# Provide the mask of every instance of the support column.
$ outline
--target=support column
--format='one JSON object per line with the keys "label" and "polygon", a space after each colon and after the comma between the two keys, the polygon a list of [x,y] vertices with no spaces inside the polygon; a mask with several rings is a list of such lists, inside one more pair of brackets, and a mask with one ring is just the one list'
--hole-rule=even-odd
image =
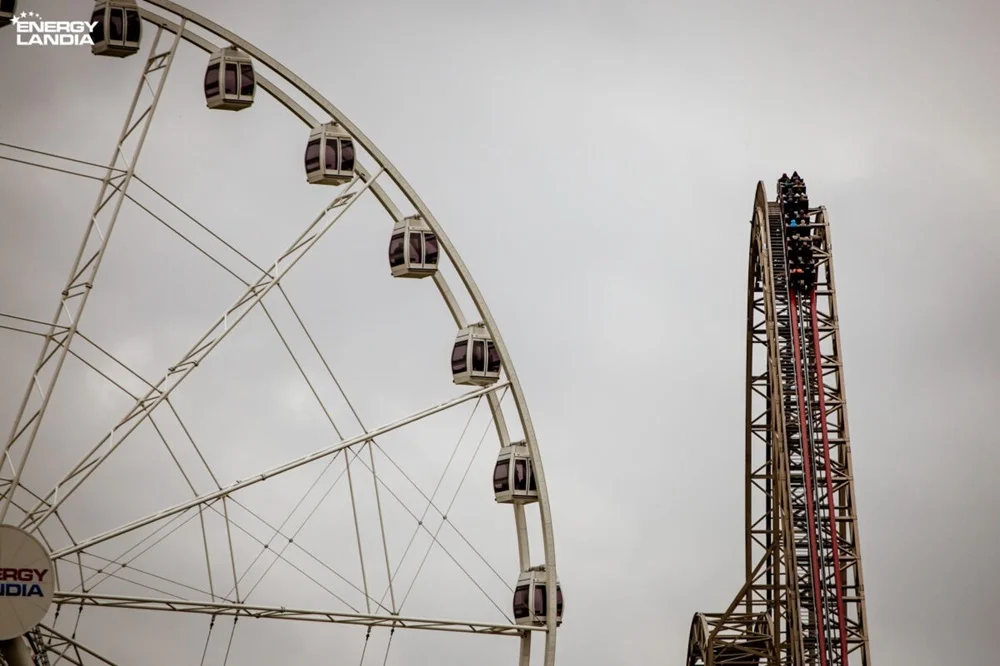
{"label": "support column", "polygon": [[25,641],[21,636],[7,641],[0,641],[0,654],[8,666],[34,666],[33,654]]}

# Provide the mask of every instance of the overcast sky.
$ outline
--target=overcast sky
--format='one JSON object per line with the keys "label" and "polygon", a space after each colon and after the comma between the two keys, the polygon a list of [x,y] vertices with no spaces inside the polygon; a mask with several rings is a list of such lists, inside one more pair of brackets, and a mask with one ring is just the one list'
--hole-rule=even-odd
{"label": "overcast sky", "polygon": [[[1000,397],[997,346],[1000,146],[999,9],[990,1],[816,3],[526,1],[333,3],[191,0],[188,6],[252,41],[325,94],[393,160],[454,240],[497,319],[527,395],[548,477],[566,614],[557,649],[561,664],[680,663],[692,613],[723,611],[741,584],[746,248],[754,186],[796,168],[807,180],[812,201],[830,210],[873,660],[877,664],[991,663],[1000,619],[998,441],[988,421]],[[446,366],[455,329],[432,283],[390,279],[385,252],[392,221],[372,201],[361,201],[289,276],[286,290],[368,428],[459,395]],[[207,111],[200,88],[206,56],[188,45],[177,58],[137,170],[142,178],[261,265],[273,261],[335,194],[334,189],[306,185],[301,167],[307,129],[269,98],[238,115]],[[131,203],[125,205],[80,330],[149,380],[157,380],[241,293],[241,285]],[[258,308],[177,391],[175,407],[224,484],[337,440],[265,315]],[[108,160],[143,62],[93,57],[83,48],[16,48],[10,27],[0,30],[0,141],[101,163]],[[48,320],[55,307],[100,184],[6,162],[0,162],[0,312]],[[447,547],[506,612],[517,563],[513,522],[488,491],[494,447],[474,452],[487,424],[480,405],[435,503],[445,508],[473,458],[450,516],[499,575],[446,529]],[[66,506],[74,537],[86,537],[191,496],[148,422]],[[42,429],[28,474],[43,493],[129,410],[129,398],[71,358]],[[120,663],[199,663],[209,618],[85,610],[79,635]],[[363,634],[352,628],[259,621],[237,628],[229,664],[360,659]],[[402,614],[503,622],[501,614],[440,549],[433,549]],[[472,403],[380,442],[429,496],[473,410]],[[387,663],[515,664],[516,641],[397,631]],[[309,526],[316,556],[360,585],[355,534],[345,480]],[[39,339],[0,330],[0,422],[12,421],[38,349]],[[248,603],[348,610],[284,563],[270,572]],[[145,569],[206,590],[203,548],[197,529],[164,542]],[[321,467],[248,492],[246,505],[277,526],[319,472]],[[385,578],[368,474],[353,465],[355,486],[367,479],[366,567],[380,596]],[[399,559],[416,522],[383,493],[392,560]],[[85,18],[90,2],[19,1],[48,20]],[[277,293],[265,301],[296,353],[312,353]],[[136,182],[129,192],[187,234],[192,224]],[[359,432],[328,376],[321,390],[345,436]],[[377,457],[379,473],[419,515],[420,496]],[[158,410],[166,439],[195,467],[183,430]],[[223,663],[230,621],[218,621],[205,663]],[[245,278],[254,269],[217,243],[204,245]],[[382,662],[387,636],[375,631],[366,663]],[[113,581],[97,592],[167,596]],[[410,579],[430,539],[424,535],[407,557]],[[232,587],[227,562],[215,558],[215,586]],[[256,552],[249,537],[236,546],[246,568]],[[244,513],[241,521],[267,538],[266,528]],[[306,372],[322,378],[322,364],[311,355]]]}

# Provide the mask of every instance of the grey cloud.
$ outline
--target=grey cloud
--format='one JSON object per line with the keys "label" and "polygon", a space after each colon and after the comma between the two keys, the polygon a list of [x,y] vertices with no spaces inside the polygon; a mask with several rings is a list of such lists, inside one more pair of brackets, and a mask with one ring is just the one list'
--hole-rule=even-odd
{"label": "grey cloud", "polygon": [[[551,489],[560,573],[567,595],[567,619],[559,635],[560,664],[681,660],[691,612],[722,610],[740,585],[746,253],[753,185],[798,168],[832,219],[873,654],[877,663],[989,662],[998,580],[991,563],[1000,545],[992,479],[1000,461],[988,421],[997,396],[996,256],[1000,138],[994,112],[1000,96],[990,66],[1000,55],[990,32],[998,17],[992,3],[846,3],[789,10],[786,5],[675,3],[370,3],[324,7],[254,2],[191,4],[274,55],[333,100],[392,158],[442,222],[475,275],[504,333],[533,411]],[[367,203],[336,228],[288,279],[288,291],[369,428],[455,395],[446,367],[453,326],[431,285],[389,280],[384,260],[389,221]],[[138,172],[261,264],[269,263],[333,194],[301,182],[302,127],[266,98],[241,115],[205,111],[199,85],[205,56],[188,49],[177,61]],[[127,204],[81,329],[154,380],[236,299],[241,285]],[[227,481],[329,443],[335,439],[263,314],[255,311],[176,394],[178,411]],[[111,61],[68,50],[17,49],[0,30],[0,141],[106,161],[135,80],[138,60]],[[0,162],[0,310],[50,317],[97,190],[96,184]],[[145,425],[72,508],[75,526],[88,535],[185,496],[183,480]],[[44,488],[130,406],[71,360],[41,434],[36,481]],[[517,567],[512,520],[488,495],[493,439],[488,437],[456,502],[453,519],[501,573],[502,582],[450,534],[447,545],[502,604]],[[173,663],[200,659],[207,618],[85,611],[83,628],[123,663]],[[348,628],[240,621],[229,664],[360,657],[364,635]],[[383,440],[384,447],[429,493],[465,424],[468,408]],[[415,614],[500,617],[441,551],[434,550],[409,602]],[[511,663],[516,649],[509,640],[396,632],[389,662]],[[340,486],[303,540],[358,580],[349,504]],[[37,350],[37,342],[0,332],[0,421],[11,421]],[[304,473],[246,495],[246,506],[278,523],[314,477]],[[332,605],[283,564],[256,594],[260,603]],[[178,537],[147,565],[158,573],[198,567],[203,555]],[[393,555],[403,552],[413,519],[384,495]],[[455,487],[486,425],[480,412],[462,445],[450,483]],[[407,503],[422,509],[419,495],[379,457],[379,471]],[[84,13],[90,5],[40,0],[30,4],[48,18]],[[359,431],[328,380],[320,388],[344,430]],[[229,621],[218,620],[206,663],[222,663]],[[136,197],[187,231],[192,227],[136,184]],[[345,585],[307,557],[297,564],[332,588]],[[305,340],[294,338],[312,377],[323,373]],[[381,660],[387,635],[374,631],[366,663]],[[289,312],[267,300],[283,330],[294,330]],[[250,565],[254,541],[242,534],[240,566]],[[410,578],[429,539],[425,535],[408,559]],[[173,443],[184,439],[174,423],[158,416]],[[253,272],[231,254],[220,254],[245,277]],[[380,552],[374,532],[366,532],[365,549]],[[194,451],[177,444],[186,466]]]}

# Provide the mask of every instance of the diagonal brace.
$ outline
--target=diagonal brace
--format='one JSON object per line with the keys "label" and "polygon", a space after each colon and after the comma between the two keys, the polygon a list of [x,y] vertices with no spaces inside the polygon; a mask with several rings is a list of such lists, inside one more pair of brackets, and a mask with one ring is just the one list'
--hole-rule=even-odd
{"label": "diagonal brace", "polygon": [[52,556],[54,560],[66,557],[108,540],[185,511],[196,506],[227,496],[236,491],[248,487],[297,468],[335,454],[354,445],[369,441],[391,431],[468,401],[504,388],[508,386],[507,381],[499,383],[470,392],[438,405],[410,415],[392,423],[345,440],[256,475],[246,480],[238,481],[224,488],[204,494],[102,534],[80,542],[73,546],[54,552]]}

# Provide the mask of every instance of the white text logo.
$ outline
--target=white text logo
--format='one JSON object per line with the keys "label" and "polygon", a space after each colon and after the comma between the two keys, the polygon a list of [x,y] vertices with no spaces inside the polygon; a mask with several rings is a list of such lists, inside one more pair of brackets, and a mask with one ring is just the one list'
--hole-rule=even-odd
{"label": "white text logo", "polygon": [[52,46],[80,46],[85,45],[94,46],[90,33],[98,23],[85,21],[44,21],[41,16],[34,12],[22,12],[12,18],[16,31],[16,45],[21,46],[43,45]]}

